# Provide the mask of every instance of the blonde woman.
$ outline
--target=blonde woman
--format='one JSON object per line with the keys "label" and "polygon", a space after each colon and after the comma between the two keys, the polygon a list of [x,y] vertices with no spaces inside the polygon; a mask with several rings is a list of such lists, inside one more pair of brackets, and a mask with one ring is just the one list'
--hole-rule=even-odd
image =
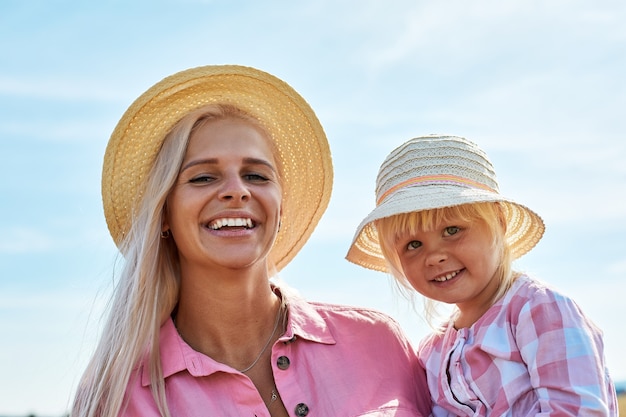
{"label": "blonde woman", "polygon": [[311,234],[327,206],[331,194],[332,170],[330,151],[322,127],[308,104],[288,85],[268,73],[242,66],[206,66],[179,72],[158,83],[132,103],[113,132],[105,154],[102,183],[104,209],[108,227],[124,259],[105,329],[79,386],[71,415],[77,417],[158,416],[419,416],[431,413],[424,373],[410,345],[396,323],[387,316],[372,310],[306,302],[284,285],[269,280],[295,256]]}

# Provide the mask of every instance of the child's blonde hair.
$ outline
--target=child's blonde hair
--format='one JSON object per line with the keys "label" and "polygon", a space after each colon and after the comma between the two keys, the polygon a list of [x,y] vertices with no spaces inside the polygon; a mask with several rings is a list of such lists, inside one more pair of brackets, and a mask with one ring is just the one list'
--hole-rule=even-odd
{"label": "child's blonde hair", "polygon": [[[500,251],[500,261],[494,277],[499,281],[498,289],[492,301],[494,302],[503,296],[511,286],[518,274],[514,273],[512,266],[513,258],[511,249],[505,238],[506,230],[506,221],[501,204],[497,202],[486,202],[469,204],[405,213],[379,219],[374,222],[381,250],[387,262],[390,272],[405,294],[412,293],[413,288],[406,277],[395,248],[396,241],[400,235],[433,229],[439,225],[447,223],[454,219],[460,219],[471,223],[480,222],[485,224],[491,236],[494,250]],[[437,304],[433,299],[424,298],[424,312],[427,322],[434,328],[439,328],[437,309]]]}

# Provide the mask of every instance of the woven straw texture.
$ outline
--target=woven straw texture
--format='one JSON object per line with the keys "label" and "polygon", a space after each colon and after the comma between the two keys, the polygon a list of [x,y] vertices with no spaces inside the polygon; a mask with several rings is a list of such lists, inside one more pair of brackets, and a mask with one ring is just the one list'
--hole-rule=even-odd
{"label": "woven straw texture", "polygon": [[378,234],[373,223],[375,220],[400,214],[478,202],[501,202],[504,208],[507,224],[506,240],[511,247],[514,259],[519,258],[533,248],[541,238],[544,232],[544,223],[536,213],[526,207],[500,195],[495,171],[486,154],[473,143],[463,138],[454,136],[436,136],[432,135],[411,139],[391,152],[380,167],[376,185],[376,207],[359,225],[346,258],[353,263],[378,271],[389,272],[387,264],[380,249]]}
{"label": "woven straw texture", "polygon": [[295,256],[310,236],[328,205],[332,189],[333,169],[329,146],[322,126],[308,103],[291,87],[276,77],[253,68],[233,65],[194,67],[165,78],[136,99],[121,118],[112,134],[105,153],[102,177],[102,194],[105,217],[110,232],[118,247],[127,234],[133,215],[143,195],[146,179],[166,135],[179,120],[190,112],[210,103],[230,104],[240,108],[256,117],[271,135],[276,144],[284,169],[283,212],[281,229],[270,254],[271,260],[280,271]]}

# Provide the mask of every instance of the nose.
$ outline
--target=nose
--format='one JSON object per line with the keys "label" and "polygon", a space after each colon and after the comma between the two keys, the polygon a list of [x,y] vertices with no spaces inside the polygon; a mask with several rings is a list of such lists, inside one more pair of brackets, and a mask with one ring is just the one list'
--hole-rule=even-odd
{"label": "nose", "polygon": [[237,176],[232,176],[225,179],[224,183],[219,193],[219,198],[222,200],[231,201],[244,201],[250,199],[250,192],[244,181],[241,177]]}
{"label": "nose", "polygon": [[440,247],[438,246],[431,249],[428,253],[426,259],[427,265],[432,266],[440,264],[444,262],[448,259],[448,254]]}

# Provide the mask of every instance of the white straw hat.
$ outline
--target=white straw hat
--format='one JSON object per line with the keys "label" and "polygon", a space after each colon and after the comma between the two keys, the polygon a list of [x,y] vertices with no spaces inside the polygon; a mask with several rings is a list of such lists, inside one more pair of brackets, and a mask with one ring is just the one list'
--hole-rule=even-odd
{"label": "white straw hat", "polygon": [[349,261],[367,268],[384,272],[389,272],[388,266],[382,254],[376,229],[373,221],[400,214],[480,202],[501,202],[504,209],[507,223],[506,240],[511,247],[513,258],[519,258],[533,248],[542,237],[545,227],[541,218],[534,212],[526,207],[500,195],[495,172],[486,154],[475,144],[463,137],[431,135],[411,139],[391,152],[380,167],[376,184],[376,207],[359,225],[350,248],[346,257]]}

